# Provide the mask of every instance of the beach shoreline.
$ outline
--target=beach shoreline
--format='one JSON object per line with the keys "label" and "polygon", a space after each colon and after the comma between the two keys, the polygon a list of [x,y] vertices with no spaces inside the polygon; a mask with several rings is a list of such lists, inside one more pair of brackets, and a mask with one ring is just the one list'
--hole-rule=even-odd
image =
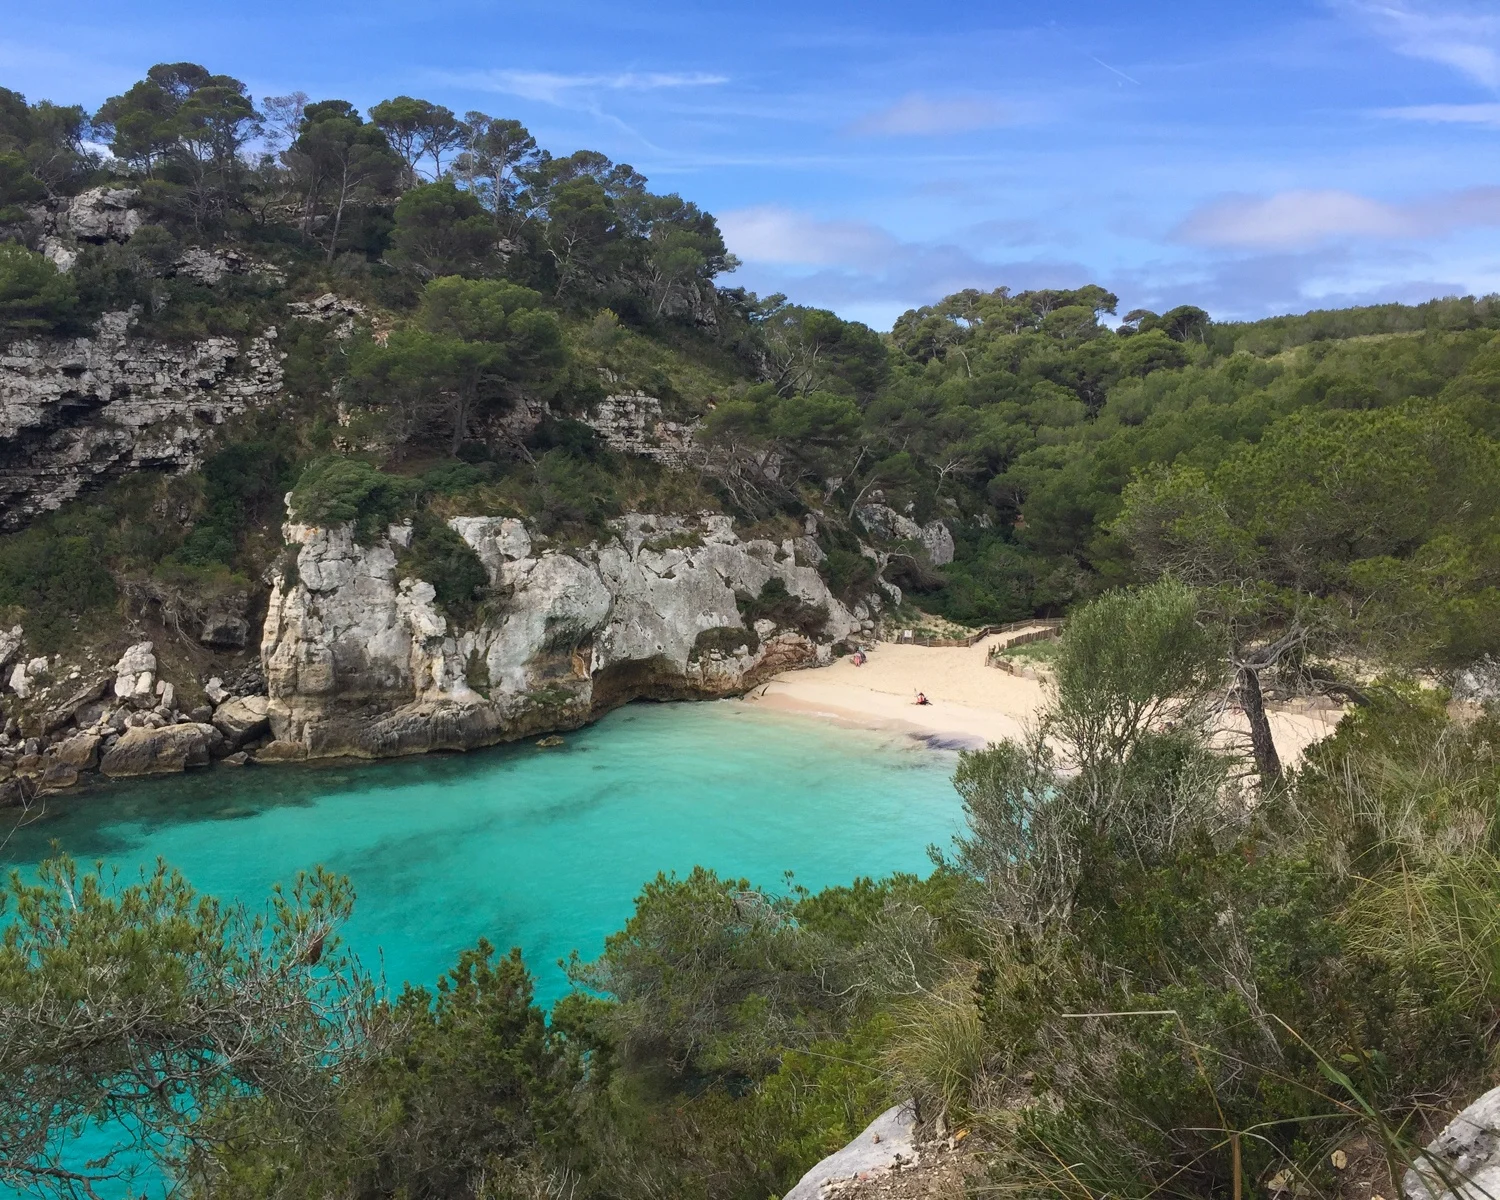
{"label": "beach shoreline", "polygon": [[[1021,739],[1047,703],[1044,683],[987,666],[989,650],[1015,636],[1014,632],[984,639],[969,647],[927,647],[882,641],[868,648],[865,664],[856,667],[852,657],[844,657],[827,666],[783,672],[745,695],[745,701],[772,710],[859,728],[901,733],[941,749],[979,749],[992,742]],[[1331,734],[1346,710],[1334,704],[1303,701],[1267,706],[1272,733],[1284,765],[1295,765],[1308,746]],[[1226,736],[1249,734],[1243,715],[1237,712],[1225,721]],[[928,706],[914,703],[919,691],[930,700]]]}

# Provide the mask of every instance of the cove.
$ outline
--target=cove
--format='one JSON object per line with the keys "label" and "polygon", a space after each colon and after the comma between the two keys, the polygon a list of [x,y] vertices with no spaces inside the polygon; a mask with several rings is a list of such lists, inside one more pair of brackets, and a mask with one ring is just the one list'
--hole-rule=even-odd
{"label": "cove", "polygon": [[957,756],[903,738],[768,712],[738,700],[691,704],[635,704],[617,711],[550,750],[529,744],[392,761],[215,770],[99,788],[84,796],[53,801],[49,817],[11,833],[0,862],[26,871],[58,845],[85,864],[101,858],[128,878],[160,857],[181,870],[199,891],[261,905],[273,885],[319,863],[350,877],[358,897],[346,937],[370,970],[382,969],[393,992],[405,980],[430,986],[481,935],[503,950],[519,945],[537,979],[538,1000],[547,1005],[567,989],[558,961],[574,949],[591,958],[628,918],[641,885],[660,871],[685,873],[697,864],[771,888],[785,887],[785,871],[810,890],[897,871],[926,872],[928,844],[946,846],[961,824],[960,802],[949,781]]}

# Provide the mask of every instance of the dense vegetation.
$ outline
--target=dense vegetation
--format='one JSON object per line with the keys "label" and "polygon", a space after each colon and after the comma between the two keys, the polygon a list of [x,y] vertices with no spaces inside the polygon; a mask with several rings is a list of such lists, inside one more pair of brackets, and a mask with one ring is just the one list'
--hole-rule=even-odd
{"label": "dense vegetation", "polygon": [[[116,587],[5,586],[37,542],[76,536],[66,514],[21,542],[0,538],[0,601],[54,632],[119,594],[129,573],[183,578],[180,565],[260,576],[276,553],[277,491],[235,492],[233,456],[265,455],[279,483],[336,455],[391,478],[338,475],[355,491],[329,500],[339,512],[378,492],[412,510],[524,513],[550,536],[589,539],[622,510],[723,508],[750,522],[818,514],[829,582],[849,601],[877,592],[879,573],[927,610],[971,624],[1050,613],[1141,574],[1208,556],[1221,588],[1235,572],[1271,580],[1294,609],[1318,598],[1320,629],[1340,610],[1370,612],[1355,641],[1412,647],[1451,665],[1495,649],[1495,439],[1500,436],[1500,302],[1460,298],[1220,325],[1196,307],[1116,316],[1117,298],[1104,290],[964,292],[903,316],[885,337],[831,314],[713,284],[734,266],[711,217],[680,197],[655,195],[636,171],[588,150],[554,158],[517,123],[400,96],[362,114],[343,101],[249,97],[240,82],[191,64],[165,64],[93,115],[0,91],[0,338],[83,330],[100,311],[137,305],[139,331],[172,340],[281,326],[287,379],[282,410],[233,422],[220,457],[172,517],[138,536],[115,537],[102,556]],[[579,420],[604,393],[635,388],[661,398],[669,417],[702,421],[693,462],[680,471],[612,455]],[[125,244],[86,245],[66,275],[42,255],[37,206],[103,184],[135,186],[146,224]],[[935,570],[922,553],[866,530],[858,509],[874,501],[953,529],[957,561]],[[237,248],[286,277],[239,273],[208,287],[174,267],[191,246]],[[287,319],[283,301],[331,290],[365,304],[369,316],[346,339],[314,320]],[[1347,481],[1319,510],[1304,489],[1262,487],[1266,478],[1312,480],[1321,469]],[[1207,529],[1209,507],[1240,530],[1238,543]],[[1152,538],[1141,522],[1177,522]]]}
{"label": "dense vegetation", "polygon": [[[65,859],[44,866],[38,884],[11,883],[0,955],[0,1077],[11,1100],[0,1119],[0,1180],[45,1194],[74,1195],[145,1155],[163,1160],[195,1194],[222,1196],[704,1197],[765,1200],[889,1104],[911,1096],[928,1127],[970,1130],[983,1147],[975,1168],[1016,1194],[1083,1198],[1245,1195],[1277,1176],[1309,1195],[1342,1195],[1329,1155],[1363,1137],[1366,1181],[1407,1162],[1440,1113],[1482,1090],[1496,1049],[1500,731],[1493,713],[1450,719],[1439,695],[1391,679],[1276,786],[1263,789],[1211,731],[1225,681],[1224,628],[1205,622],[1194,590],[1172,581],[1110,593],[1077,610],[1057,656],[1053,701],[1036,738],[963,755],[956,778],[969,825],[926,880],[909,875],[816,893],[771,891],[705,870],[650,881],[599,959],[570,965],[577,989],[543,1014],[523,963],[480,942],[436,987],[384,998],[338,942],[351,900],[341,880],[314,876],[275,896],[264,918],[201,898],[163,867],[137,884],[83,873]],[[69,1128],[111,1117],[118,1149],[87,1166],[61,1152]]]}
{"label": "dense vegetation", "polygon": [[[438,517],[466,513],[524,514],[545,538],[589,540],[622,512],[719,509],[778,530],[815,516],[832,590],[851,603],[892,581],[928,610],[973,623],[1068,611],[1050,711],[1036,738],[965,755],[956,774],[969,829],[930,874],[791,895],[703,871],[650,882],[599,960],[572,964],[577,991],[542,1014],[520,960],[478,945],[435,989],[382,997],[337,944],[350,901],[340,880],[306,879],[258,919],[202,899],[166,871],[128,886],[57,863],[9,891],[0,979],[0,1182],[77,1196],[126,1158],[84,1164],[59,1152],[69,1130],[109,1117],[203,1196],[765,1198],[895,1100],[914,1095],[925,1122],[974,1129],[995,1182],[1024,1195],[1233,1197],[1273,1180],[1334,1195],[1327,1152],[1361,1133],[1396,1164],[1438,1110],[1479,1090],[1497,1048],[1500,797],[1495,713],[1445,709],[1448,672],[1500,648],[1500,300],[1457,299],[1225,324],[1192,307],[1124,314],[1105,290],[962,293],[903,316],[890,334],[712,283],[734,265],[710,216],[592,151],[554,159],[516,123],[399,96],[362,114],[341,100],[251,99],[236,80],[175,63],[88,113],[0,94],[0,340],[85,331],[100,312],[135,305],[140,332],[172,341],[283,326],[284,403],[233,421],[200,472],[130,475],[0,541],[0,604],[44,650],[106,613],[137,605],[178,623],[261,575],[279,553],[283,494],[302,521],[352,520],[363,537],[410,515],[415,534],[402,562],[460,619],[482,602],[483,571]],[[636,387],[701,427],[691,463],[672,469],[613,453],[582,419],[606,392]],[[36,207],[105,183],[132,185],[148,221],[127,243],[86,246],[66,274],[42,254]],[[1264,736],[1263,696],[1314,691],[1354,702],[1340,732],[1288,771]],[[859,509],[875,503],[952,528],[959,552],[950,566],[865,527]],[[233,246],[282,272],[201,284],[173,269],[185,247]],[[286,315],[285,302],[333,291],[365,307],[350,331]],[[773,589],[739,599],[746,616],[815,624],[819,615]],[[1251,717],[1253,745],[1228,748],[1212,727],[1230,693]]]}

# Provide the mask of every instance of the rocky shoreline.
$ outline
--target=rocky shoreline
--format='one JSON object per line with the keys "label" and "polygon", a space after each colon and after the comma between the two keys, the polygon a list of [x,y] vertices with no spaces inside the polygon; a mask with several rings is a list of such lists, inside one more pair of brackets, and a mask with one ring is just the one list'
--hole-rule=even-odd
{"label": "rocky shoreline", "polygon": [[[721,513],[689,517],[630,514],[616,522],[612,539],[585,547],[548,546],[521,520],[502,517],[455,517],[448,523],[475,552],[489,577],[488,600],[467,624],[457,623],[436,604],[434,585],[402,573],[399,559],[412,527],[398,524],[362,545],[351,523],[326,527],[289,523],[283,531],[290,550],[271,579],[258,663],[205,679],[174,679],[149,639],[129,645],[111,667],[91,672],[55,659],[16,660],[25,636],[19,627],[0,635],[0,666],[23,711],[0,734],[0,803],[24,806],[98,775],[112,779],[178,772],[215,763],[234,765],[351,756],[373,758],[472,748],[580,727],[632,699],[707,699],[741,694],[783,670],[829,662],[842,641],[873,630],[873,614],[863,604],[850,611],[830,593],[816,566],[821,556],[813,532],[780,541],[742,538]],[[774,595],[771,615],[746,617],[747,601]]]}

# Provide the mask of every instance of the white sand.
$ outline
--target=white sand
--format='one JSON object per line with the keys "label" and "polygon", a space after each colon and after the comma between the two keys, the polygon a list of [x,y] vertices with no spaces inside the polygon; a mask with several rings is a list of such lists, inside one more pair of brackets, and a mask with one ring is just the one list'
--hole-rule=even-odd
{"label": "white sand", "polygon": [[[977,748],[991,742],[1020,737],[1046,701],[1042,684],[986,665],[988,648],[1016,634],[991,636],[969,648],[933,648],[882,642],[869,649],[866,665],[857,668],[849,657],[825,667],[785,672],[751,693],[746,699],[776,710],[807,714],[862,727],[901,731],[949,746]],[[1294,763],[1308,745],[1330,734],[1343,713],[1338,707],[1302,703],[1268,709],[1273,735],[1285,766]],[[1227,732],[1247,730],[1242,714],[1227,720]],[[913,703],[919,690],[932,702],[924,707]]]}

